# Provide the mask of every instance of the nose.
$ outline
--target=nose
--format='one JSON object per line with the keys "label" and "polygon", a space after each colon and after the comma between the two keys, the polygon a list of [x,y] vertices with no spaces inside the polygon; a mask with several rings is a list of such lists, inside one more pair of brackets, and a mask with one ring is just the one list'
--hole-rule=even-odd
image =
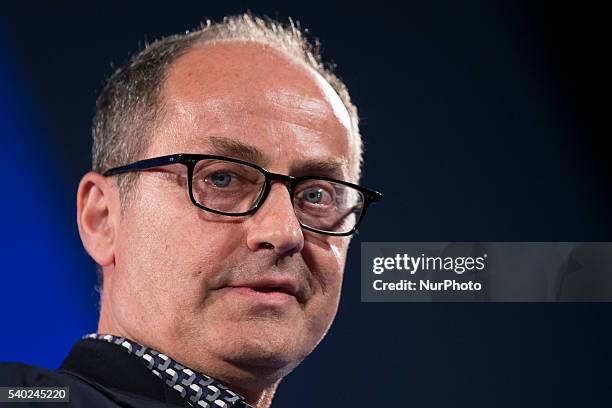
{"label": "nose", "polygon": [[250,250],[255,251],[262,249],[272,249],[279,255],[289,255],[300,252],[303,248],[304,244],[304,238],[302,229],[296,217],[289,192],[286,186],[282,183],[277,182],[272,184],[269,194],[260,208],[248,219],[247,244]]}

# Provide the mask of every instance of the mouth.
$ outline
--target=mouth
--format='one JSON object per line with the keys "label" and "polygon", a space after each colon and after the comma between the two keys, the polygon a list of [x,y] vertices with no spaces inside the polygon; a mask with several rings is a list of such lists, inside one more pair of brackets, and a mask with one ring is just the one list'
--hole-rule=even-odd
{"label": "mouth", "polygon": [[268,301],[284,301],[295,300],[299,302],[300,300],[299,292],[297,283],[287,280],[282,281],[278,280],[260,280],[262,281],[238,283],[226,286],[226,288],[230,289],[239,294],[245,295],[257,300]]}
{"label": "mouth", "polygon": [[273,293],[275,292],[284,293],[288,295],[295,296],[295,294],[285,288],[281,287],[270,287],[262,286],[264,287],[257,286],[255,287],[247,287],[249,288],[256,292],[267,293]]}

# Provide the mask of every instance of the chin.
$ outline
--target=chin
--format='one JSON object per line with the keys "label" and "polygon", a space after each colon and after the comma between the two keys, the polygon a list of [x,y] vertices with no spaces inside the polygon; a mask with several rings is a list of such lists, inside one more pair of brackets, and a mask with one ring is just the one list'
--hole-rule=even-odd
{"label": "chin", "polygon": [[228,352],[236,364],[253,366],[272,369],[284,369],[288,367],[294,368],[308,355],[314,346],[307,341],[309,337],[300,332],[289,327],[280,327],[276,325],[260,324],[249,324],[241,330],[239,335],[234,335]]}

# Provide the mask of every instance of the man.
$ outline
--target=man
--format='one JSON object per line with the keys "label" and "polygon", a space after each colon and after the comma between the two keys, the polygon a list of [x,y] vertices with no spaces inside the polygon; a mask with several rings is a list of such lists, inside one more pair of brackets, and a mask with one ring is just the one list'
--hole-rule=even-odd
{"label": "man", "polygon": [[77,224],[85,248],[99,266],[102,280],[99,331],[79,341],[56,373],[16,364],[2,368],[2,385],[69,385],[71,403],[76,406],[174,406],[269,407],[278,383],[314,349],[330,327],[337,310],[345,260],[351,234],[356,230],[370,202],[379,200],[380,194],[358,186],[362,154],[357,115],[343,83],[321,64],[319,57],[293,24],[288,27],[246,14],[229,18],[185,35],[169,37],[147,47],[113,75],[98,100],[93,126],[93,171],[83,176],[77,192]]}

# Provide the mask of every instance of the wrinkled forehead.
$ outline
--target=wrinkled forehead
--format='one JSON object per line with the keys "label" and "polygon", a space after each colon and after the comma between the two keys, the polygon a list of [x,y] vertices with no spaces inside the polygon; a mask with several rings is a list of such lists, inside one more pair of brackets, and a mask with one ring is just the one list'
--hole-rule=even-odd
{"label": "wrinkled forehead", "polygon": [[282,53],[264,44],[239,42],[224,42],[197,46],[178,59],[168,70],[161,97],[163,101],[165,129],[161,133],[161,145],[176,143],[174,147],[203,152],[200,146],[209,147],[210,138],[233,138],[240,144],[250,146],[262,151],[268,160],[285,159],[331,160],[345,163],[347,175],[353,174],[351,161],[356,145],[352,140],[350,117],[340,98],[331,86],[313,69]]}

